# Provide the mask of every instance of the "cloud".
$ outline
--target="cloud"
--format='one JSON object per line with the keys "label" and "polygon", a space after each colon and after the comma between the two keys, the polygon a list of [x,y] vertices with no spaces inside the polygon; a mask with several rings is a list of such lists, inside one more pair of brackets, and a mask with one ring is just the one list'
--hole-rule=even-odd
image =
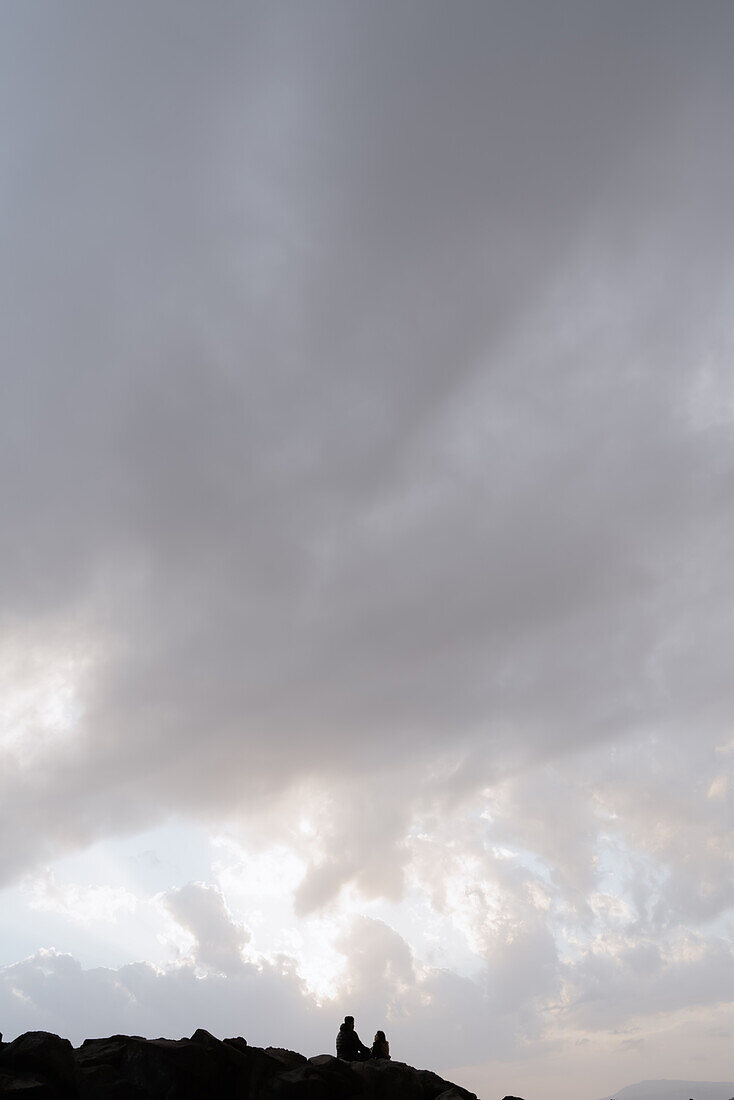
{"label": "cloud", "polygon": [[194,937],[194,956],[196,963],[216,973],[228,974],[242,967],[242,952],[250,937],[249,931],[232,920],[221,892],[215,887],[200,883],[190,883],[180,888],[175,888],[164,895],[163,903],[175,920]]}
{"label": "cloud", "polygon": [[44,1028],[69,1036],[77,1043],[92,1035],[122,1033],[187,1035],[201,1025],[220,1035],[249,1032],[248,1038],[265,1045],[283,1036],[275,1022],[280,1018],[286,1031],[295,1032],[297,1023],[301,1034],[313,1041],[317,1030],[307,1030],[308,1012],[300,1010],[301,997],[298,981],[271,970],[262,971],[253,966],[242,967],[232,980],[217,974],[201,980],[192,964],[161,971],[146,963],[131,964],[116,970],[101,968],[86,970],[71,956],[46,951],[2,971],[2,998],[4,1017],[15,1034],[42,1023]]}
{"label": "cloud", "polygon": [[29,883],[26,888],[30,895],[28,904],[30,908],[55,913],[84,924],[100,920],[110,922],[116,920],[120,911],[134,911],[137,902],[134,894],[121,887],[91,885],[84,887],[77,884],[58,884],[52,871],[48,871],[44,876]]}
{"label": "cloud", "polygon": [[[347,989],[339,997],[319,1005],[305,990],[293,958],[283,955],[276,962],[236,963],[224,975],[219,951],[216,966],[208,965],[205,951],[197,944],[195,959],[160,969],[144,962],[116,968],[85,969],[72,957],[48,949],[0,971],[0,1002],[8,1034],[39,1026],[69,1036],[75,1043],[95,1033],[188,1034],[200,1025],[218,1035],[243,1034],[255,1045],[296,1043],[308,1053],[331,1051],[339,1022],[349,1010],[358,1018],[365,1043],[377,1026],[387,1030],[403,1060],[424,1064],[432,1040],[441,1045],[440,1063],[444,1068],[465,1058],[487,1026],[486,1001],[478,985],[445,971],[429,970],[417,976],[407,945],[380,921],[356,921],[339,948],[354,953],[355,961]],[[372,973],[366,960],[380,958],[379,974]],[[199,962],[205,963],[206,973],[198,973]],[[443,1012],[454,1018],[448,1025]]]}
{"label": "cloud", "polygon": [[[183,820],[235,835],[244,855],[225,883],[183,871],[164,898],[190,962],[160,974],[143,963],[119,979],[65,962],[20,964],[17,1005],[82,982],[112,1006],[106,1019],[154,1027],[154,1009],[128,1009],[148,997],[184,1027],[173,989],[203,1008],[206,991],[263,984],[274,999],[301,986],[270,957],[255,971],[257,924],[235,906],[249,860],[286,876],[295,925],[358,917],[334,934],[378,1018],[388,1004],[436,1037],[461,1005],[478,1024],[454,1055],[550,1035],[556,1015],[593,1030],[645,1007],[649,1015],[715,1003],[731,913],[732,518],[732,217],[730,10],[650,4],[636,11],[567,2],[560,16],[519,6],[351,6],[322,2],[246,9],[225,0],[211,13],[188,3],[136,10],[7,6],[0,16],[0,81],[9,106],[0,179],[5,213],[0,291],[6,367],[0,421],[3,544],[0,559],[0,831],[0,882],[8,887],[95,843]],[[35,894],[47,914],[128,916],[120,886],[79,880],[74,894],[58,875]],[[378,905],[406,911],[416,898],[421,917],[454,968],[432,965]],[[696,963],[677,958],[682,944],[701,944]]]}
{"label": "cloud", "polygon": [[[285,22],[276,14],[223,11],[204,23],[193,7],[179,13],[183,34],[172,44],[162,10],[124,23],[110,11],[84,23],[47,9],[41,83],[20,96],[11,136],[15,159],[7,291],[9,358],[17,363],[4,413],[8,544],[2,581],[7,623],[55,624],[94,665],[79,733],[85,782],[73,751],[60,745],[13,781],[10,810],[24,825],[28,860],[179,809],[207,814],[279,796],[304,776],[399,774],[407,803],[418,796],[425,766],[450,743],[481,783],[530,755],[657,725],[704,721],[719,734],[730,700],[726,663],[729,526],[715,506],[729,481],[725,423],[701,422],[699,368],[718,379],[726,352],[711,343],[728,310],[726,220],[715,221],[733,165],[703,117],[724,118],[720,12],[693,26],[685,13],[639,12],[634,36],[610,13],[577,10],[565,28],[544,20],[541,40],[525,12],[451,13],[430,6],[417,39],[408,14],[344,13],[324,4]],[[14,10],[7,28],[26,51],[39,29]],[[333,884],[352,876],[355,861],[331,852]],[[24,806],[42,799],[49,811],[36,825]],[[687,168],[692,132],[704,177]],[[327,23],[334,48],[326,55],[316,28]],[[706,263],[693,280],[691,261],[706,246]],[[387,814],[398,840],[406,814]],[[19,89],[35,76],[13,67]],[[694,391],[698,420],[685,418]]]}
{"label": "cloud", "polygon": [[567,1015],[593,1028],[620,1026],[623,1022],[653,1016],[658,1013],[671,1013],[693,1006],[714,1006],[730,1002],[727,986],[734,963],[730,943],[712,938],[708,942],[701,937],[682,935],[673,938],[662,947],[653,943],[644,944],[609,936],[591,947],[577,963],[567,969]]}

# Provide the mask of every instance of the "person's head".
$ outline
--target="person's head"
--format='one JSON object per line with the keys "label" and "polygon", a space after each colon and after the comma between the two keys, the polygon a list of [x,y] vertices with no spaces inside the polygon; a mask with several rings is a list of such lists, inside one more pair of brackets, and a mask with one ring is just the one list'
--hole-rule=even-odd
{"label": "person's head", "polygon": [[386,1037],[384,1031],[379,1030],[375,1032],[374,1042],[386,1042]]}
{"label": "person's head", "polygon": [[354,1016],[345,1016],[344,1021],[344,1025],[347,1029],[352,1030],[354,1029]]}

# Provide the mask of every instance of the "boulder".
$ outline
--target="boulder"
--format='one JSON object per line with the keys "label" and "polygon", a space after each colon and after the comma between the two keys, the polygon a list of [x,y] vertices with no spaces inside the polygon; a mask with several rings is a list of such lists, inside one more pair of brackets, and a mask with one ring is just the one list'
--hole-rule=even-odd
{"label": "boulder", "polygon": [[6,1073],[0,1070],[0,1097],[19,1100],[58,1100],[63,1094],[48,1082],[35,1075],[18,1072]]}
{"label": "boulder", "polygon": [[420,1080],[415,1071],[404,1063],[383,1059],[376,1059],[363,1062],[352,1063],[353,1070],[360,1081],[362,1094],[368,1100],[424,1100],[424,1091]]}
{"label": "boulder", "polygon": [[247,1040],[240,1036],[237,1037],[225,1038],[223,1042],[234,1047],[239,1050],[244,1052],[248,1047]]}
{"label": "boulder", "polygon": [[267,1094],[269,1100],[329,1100],[333,1097],[341,1094],[333,1092],[333,1086],[316,1068],[311,1066],[307,1063],[286,1071],[272,1081]]}
{"label": "boulder", "polygon": [[120,1096],[122,1083],[131,1088],[130,1097],[146,1096],[150,1100],[197,1100],[207,1096],[259,1097],[270,1079],[282,1070],[283,1065],[256,1048],[219,1040],[201,1028],[189,1039],[176,1040],[162,1039],[148,1040],[118,1036],[111,1039],[87,1040],[76,1053],[84,1090],[79,1092],[85,1100],[105,1100],[112,1085]]}
{"label": "boulder", "polygon": [[471,1097],[475,1095],[470,1093],[463,1089],[452,1084],[448,1089],[439,1094],[436,1100],[466,1100],[467,1097]]}
{"label": "boulder", "polygon": [[76,1071],[73,1048],[69,1041],[49,1032],[37,1031],[23,1034],[8,1044],[4,1044],[0,1056],[0,1069],[5,1073],[30,1074],[40,1079],[40,1083],[46,1082],[62,1096],[74,1096],[76,1092]]}
{"label": "boulder", "polygon": [[[314,1097],[325,1096],[334,1100],[351,1100],[362,1096],[360,1082],[353,1070],[354,1063],[344,1061],[326,1053],[308,1059],[308,1066],[311,1071],[307,1079],[312,1082],[311,1087],[311,1092]],[[308,1071],[304,1068],[302,1075],[305,1080]],[[320,1082],[317,1089],[316,1082]]]}
{"label": "boulder", "polygon": [[270,1057],[291,1069],[292,1069],[307,1063],[307,1058],[302,1054],[283,1048],[267,1047],[264,1052]]}
{"label": "boulder", "polygon": [[[434,1072],[427,1070],[414,1070],[415,1074],[419,1079],[423,1088],[425,1100],[436,1100],[444,1094],[453,1089],[462,1100],[477,1100],[474,1094],[455,1085],[451,1085]],[[444,1096],[444,1100],[449,1100],[448,1096]]]}

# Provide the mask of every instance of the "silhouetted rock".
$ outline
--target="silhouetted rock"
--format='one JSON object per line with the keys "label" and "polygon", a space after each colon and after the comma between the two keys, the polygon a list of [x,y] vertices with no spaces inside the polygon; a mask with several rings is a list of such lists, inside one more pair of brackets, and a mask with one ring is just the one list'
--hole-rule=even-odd
{"label": "silhouetted rock", "polygon": [[267,1047],[264,1052],[270,1057],[275,1059],[290,1069],[295,1068],[306,1063],[307,1059],[304,1055],[284,1048]]}
{"label": "silhouetted rock", "polygon": [[[40,1096],[45,1095],[40,1087],[45,1085],[52,1090],[48,1095],[74,1096],[76,1092],[76,1071],[73,1048],[69,1041],[48,1032],[39,1031],[26,1033],[3,1047],[0,1056],[0,1068],[4,1075],[14,1074],[21,1079],[25,1076],[36,1082],[37,1086],[30,1084],[18,1089],[19,1095]],[[12,1090],[6,1085],[4,1089],[6,1093]]]}
{"label": "silhouetted rock", "polygon": [[10,1075],[0,1070],[0,1096],[10,1098],[18,1098],[18,1100],[58,1100],[63,1094],[47,1082],[32,1074],[19,1073]]}
{"label": "silhouetted rock", "polygon": [[[428,1070],[413,1070],[422,1083],[425,1100],[439,1100],[439,1096],[446,1100],[469,1100],[474,1095],[467,1090],[446,1081],[437,1074]],[[446,1095],[453,1090],[456,1094],[456,1097]]]}
{"label": "silhouetted rock", "polygon": [[301,1097],[316,1100],[339,1100],[343,1097],[351,1100],[361,1095],[358,1082],[353,1073],[353,1063],[346,1062],[328,1054],[323,1054],[308,1059],[307,1063],[282,1076],[276,1084],[273,1096],[281,1100],[294,1100]]}
{"label": "silhouetted rock", "polygon": [[240,1037],[225,1038],[223,1042],[234,1047],[239,1050],[245,1052],[248,1047],[248,1043],[243,1037],[239,1036]]}
{"label": "silhouetted rock", "polygon": [[368,1100],[376,1100],[383,1097],[387,1100],[424,1100],[424,1089],[418,1076],[412,1068],[403,1063],[392,1060],[379,1059],[351,1064],[360,1081],[362,1095]]}
{"label": "silhouetted rock", "polygon": [[75,1051],[66,1039],[44,1032],[31,1032],[0,1048],[0,1097],[15,1097],[27,1100],[251,1100],[476,1100],[472,1094],[426,1070],[415,1070],[404,1063],[380,1059],[350,1063],[325,1054],[308,1059],[295,1051],[271,1047],[265,1050],[249,1046],[242,1036],[221,1041],[201,1028],[190,1037],[176,1040],[119,1035],[86,1041]]}

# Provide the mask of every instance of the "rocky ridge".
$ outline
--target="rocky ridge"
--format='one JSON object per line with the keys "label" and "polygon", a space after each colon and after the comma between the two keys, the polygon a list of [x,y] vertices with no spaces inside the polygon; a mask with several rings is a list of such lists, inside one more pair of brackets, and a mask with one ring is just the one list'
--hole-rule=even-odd
{"label": "rocky ridge", "polygon": [[476,1100],[474,1094],[427,1070],[418,1070],[398,1061],[376,1060],[360,1063],[346,1063],[326,1054],[310,1058],[286,1049],[251,1047],[242,1037],[219,1040],[205,1030],[197,1030],[191,1037],[175,1040],[120,1035],[86,1040],[76,1049],[68,1040],[47,1032],[27,1032],[9,1043],[0,1043],[0,1095],[26,1100],[210,1100]]}

